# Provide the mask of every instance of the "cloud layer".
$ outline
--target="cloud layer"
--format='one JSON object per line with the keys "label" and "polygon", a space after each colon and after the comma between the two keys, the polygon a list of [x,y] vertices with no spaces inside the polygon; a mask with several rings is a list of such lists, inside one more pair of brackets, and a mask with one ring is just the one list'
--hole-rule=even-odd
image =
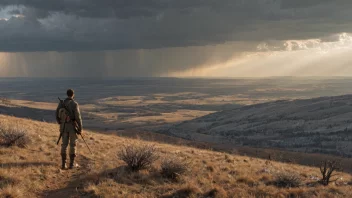
{"label": "cloud layer", "polygon": [[14,77],[18,76],[33,77],[127,77],[154,76],[175,76],[180,77],[184,76],[195,77],[201,76],[208,77],[256,77],[279,76],[352,76],[352,38],[351,34],[345,33],[319,39],[275,41],[265,42],[258,45],[254,42],[234,42],[219,45],[154,49],[102,51],[68,52],[34,52],[0,53],[0,77]]}
{"label": "cloud layer", "polygon": [[351,0],[264,0],[144,0],[38,0],[34,1],[22,0],[0,0],[1,11],[0,18],[0,51],[16,52],[21,51],[69,51],[139,49],[146,49],[211,45],[227,42],[242,41],[255,41],[305,39],[323,37],[342,32],[352,32],[352,25],[350,21],[352,4]]}
{"label": "cloud layer", "polygon": [[240,76],[315,75],[352,75],[349,64],[352,60],[349,55],[352,47],[352,11],[352,0],[346,0],[143,0],[0,0],[0,76],[69,77],[78,76],[82,77],[131,76]]}

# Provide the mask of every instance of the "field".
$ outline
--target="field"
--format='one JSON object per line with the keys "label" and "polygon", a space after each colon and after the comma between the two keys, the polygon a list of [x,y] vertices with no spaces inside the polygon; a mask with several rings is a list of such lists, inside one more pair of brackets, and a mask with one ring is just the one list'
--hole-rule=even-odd
{"label": "field", "polygon": [[331,96],[351,94],[350,86],[352,78],[305,78],[283,77],[282,78],[252,79],[188,79],[166,78],[98,79],[36,79],[28,78],[0,79],[0,98],[8,98],[11,102],[11,106],[4,106],[0,100],[0,113],[20,117],[50,122],[55,122],[54,111],[59,101],[57,97],[65,98],[65,90],[72,87],[76,92],[76,98],[80,105],[85,123],[86,128],[102,131],[114,131],[128,129],[135,129],[147,131],[163,129],[188,120],[192,120],[216,112],[232,109],[249,105],[282,100],[306,99],[324,96]]}

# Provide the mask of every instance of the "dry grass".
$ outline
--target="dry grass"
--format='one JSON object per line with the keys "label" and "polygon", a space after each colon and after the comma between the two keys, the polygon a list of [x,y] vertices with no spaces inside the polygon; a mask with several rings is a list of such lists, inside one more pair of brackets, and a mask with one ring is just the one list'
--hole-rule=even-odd
{"label": "dry grass", "polygon": [[28,137],[27,132],[23,126],[17,125],[13,126],[9,125],[1,125],[0,128],[0,146],[4,146],[8,147],[13,146],[17,146],[23,148],[27,146],[30,142],[30,138]]}
{"label": "dry grass", "polygon": [[[86,140],[95,155],[91,155],[79,139],[77,160],[80,165],[80,169],[61,171],[60,166],[60,147],[55,144],[59,133],[57,125],[0,115],[0,126],[7,125],[20,125],[24,127],[32,140],[31,144],[26,148],[12,147],[0,147],[0,197],[45,197],[49,195],[53,197],[124,197],[143,198],[166,197],[288,197],[352,197],[352,187],[348,182],[352,181],[351,175],[344,173],[340,173],[339,186],[333,183],[326,187],[319,184],[313,186],[308,184],[319,181],[320,172],[318,168],[274,162],[268,163],[264,160],[221,153],[208,150],[145,141],[85,131]],[[154,162],[150,168],[136,172],[132,172],[126,169],[126,162],[116,159],[116,152],[129,145],[143,145],[152,143],[158,151],[160,158]],[[188,162],[189,171],[183,174],[180,182],[173,182],[161,175],[163,159],[171,159],[175,158]],[[302,181],[302,185],[294,188],[279,188],[268,183],[275,181],[276,175],[282,172],[288,172],[288,170],[299,175]]]}
{"label": "dry grass", "polygon": [[161,175],[166,178],[177,181],[179,180],[181,176],[187,172],[189,168],[188,167],[188,162],[180,160],[179,158],[173,158],[169,159],[164,159],[161,164]]}
{"label": "dry grass", "polygon": [[204,197],[211,198],[218,198],[229,197],[229,196],[225,190],[221,187],[219,186],[215,186],[215,187],[205,194]]}

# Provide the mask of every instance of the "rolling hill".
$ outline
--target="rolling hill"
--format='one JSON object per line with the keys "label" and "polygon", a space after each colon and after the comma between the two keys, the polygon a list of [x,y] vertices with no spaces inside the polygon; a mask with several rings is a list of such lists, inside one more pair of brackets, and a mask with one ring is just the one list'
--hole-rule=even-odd
{"label": "rolling hill", "polygon": [[[157,135],[155,140],[146,141],[139,139],[120,137],[114,134],[103,134],[85,130],[85,137],[93,151],[91,155],[81,140],[79,140],[79,148],[77,160],[79,165],[75,170],[60,170],[60,159],[59,148],[56,144],[58,133],[58,125],[8,116],[0,115],[0,133],[8,130],[24,132],[30,140],[24,147],[11,146],[11,147],[0,146],[0,197],[16,198],[27,197],[128,197],[138,198],[159,197],[167,198],[182,197],[199,197],[206,198],[219,197],[223,198],[230,197],[352,197],[351,174],[339,172],[337,181],[325,186],[319,184],[320,172],[318,168],[265,160],[245,156],[241,156],[187,146],[168,137],[167,144]],[[142,145],[154,145],[159,159],[155,161],[149,169],[136,172],[130,172],[123,161],[117,158],[117,153],[127,145],[137,146]],[[177,159],[187,162],[188,171],[180,176],[180,180],[174,181],[164,177],[161,173],[161,164],[164,159]],[[283,187],[281,182],[290,183],[293,177],[295,187]],[[287,174],[290,181],[286,182]]]}
{"label": "rolling hill", "polygon": [[205,142],[218,143],[230,146],[246,146],[266,148],[276,148],[285,149],[293,151],[331,154],[346,157],[352,157],[352,95],[344,95],[333,97],[323,97],[311,99],[297,100],[290,101],[284,100],[279,101],[246,106],[214,113],[192,120],[183,122],[165,130],[161,130],[158,132],[188,139]]}

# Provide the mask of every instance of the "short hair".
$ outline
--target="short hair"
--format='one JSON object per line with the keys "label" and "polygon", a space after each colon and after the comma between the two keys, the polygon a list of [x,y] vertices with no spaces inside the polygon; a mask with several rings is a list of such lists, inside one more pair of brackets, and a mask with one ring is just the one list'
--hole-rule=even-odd
{"label": "short hair", "polygon": [[68,97],[72,97],[74,94],[74,90],[72,89],[68,89],[67,92],[66,92]]}

